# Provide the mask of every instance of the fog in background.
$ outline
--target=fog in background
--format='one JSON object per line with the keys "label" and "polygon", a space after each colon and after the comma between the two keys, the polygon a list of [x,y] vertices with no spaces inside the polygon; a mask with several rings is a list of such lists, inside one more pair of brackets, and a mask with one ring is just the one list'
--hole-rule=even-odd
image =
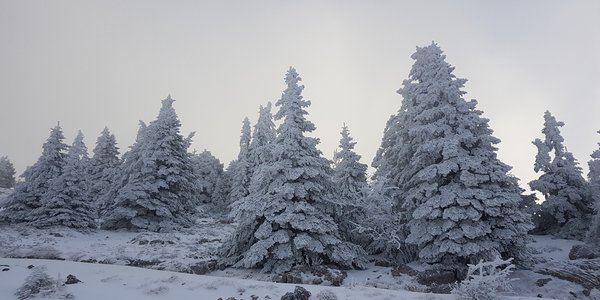
{"label": "fog in background", "polygon": [[533,163],[536,150],[531,141],[542,134],[543,112],[547,109],[566,124],[562,131],[568,150],[573,152],[586,173],[589,156],[600,141],[600,59],[600,1],[275,1],[0,1],[0,156],[7,155],[20,173],[37,159],[50,128],[60,121],[70,144],[79,128],[84,132],[90,153],[101,130],[106,126],[115,134],[122,153],[134,142],[139,120],[152,121],[158,113],[160,100],[171,94],[182,124],[182,134],[197,131],[192,148],[210,151],[226,164],[237,156],[242,119],[248,115],[253,125],[257,118],[258,106],[278,99],[285,87],[283,79],[288,66],[294,66],[300,74],[306,87],[304,97],[312,101],[308,118],[318,126],[313,135],[321,139],[320,148],[329,159],[338,145],[340,128],[344,122],[348,125],[364,163],[370,164],[379,145],[387,118],[398,110],[402,99],[396,92],[408,75],[416,46],[424,46],[436,41],[444,51],[457,76],[468,79],[466,99],[477,99],[496,136],[501,139],[499,156],[525,184],[534,178]]}

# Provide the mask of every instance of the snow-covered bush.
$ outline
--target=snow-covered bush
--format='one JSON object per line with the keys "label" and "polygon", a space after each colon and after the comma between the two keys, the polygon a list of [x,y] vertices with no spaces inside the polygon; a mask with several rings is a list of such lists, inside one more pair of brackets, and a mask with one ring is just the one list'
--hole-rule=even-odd
{"label": "snow-covered bush", "polygon": [[452,290],[452,294],[457,295],[459,299],[472,300],[490,300],[501,299],[501,292],[511,292],[510,282],[516,279],[509,279],[508,276],[513,270],[516,267],[511,263],[513,259],[502,260],[498,256],[495,260],[486,262],[480,261],[477,265],[469,264],[468,267],[467,277]]}
{"label": "snow-covered bush", "polygon": [[365,212],[362,218],[358,219],[354,225],[353,234],[361,236],[363,241],[359,244],[370,254],[378,254],[393,262],[405,264],[414,261],[418,258],[417,253],[417,247],[405,243],[405,240],[408,235],[408,228],[392,211],[393,194],[397,188],[385,185],[384,181],[375,181],[364,195],[362,202],[365,204]]}
{"label": "snow-covered bush", "polygon": [[335,294],[335,293],[330,290],[323,290],[321,291],[315,295],[317,300],[338,300],[338,298]]}
{"label": "snow-covered bush", "polygon": [[57,281],[53,280],[46,272],[46,268],[43,266],[38,266],[33,268],[31,273],[25,280],[25,281],[18,289],[15,293],[15,296],[19,299],[26,299],[37,296],[39,294],[42,296],[47,296],[54,293],[58,290],[58,286]]}

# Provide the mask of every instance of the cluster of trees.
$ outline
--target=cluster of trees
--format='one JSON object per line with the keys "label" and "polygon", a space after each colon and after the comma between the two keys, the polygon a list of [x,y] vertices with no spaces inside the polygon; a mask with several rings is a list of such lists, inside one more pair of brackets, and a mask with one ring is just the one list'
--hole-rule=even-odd
{"label": "cluster of trees", "polygon": [[247,118],[243,120],[238,157],[226,167],[208,151],[197,153],[188,151],[193,134],[183,137],[170,95],[163,102],[158,117],[147,125],[142,122],[134,145],[120,158],[115,138],[107,129],[103,130],[90,159],[80,132],[71,146],[64,145],[60,126],[53,128],[39,160],[24,173],[24,181],[17,185],[0,215],[5,221],[40,226],[60,225],[81,228],[101,226],[106,229],[140,229],[160,232],[194,224],[194,215],[202,211],[229,212],[240,225],[222,247],[223,262],[229,265],[282,272],[299,265],[335,264],[347,268],[362,268],[366,253],[378,253],[397,261],[418,261],[458,265],[511,257],[520,262],[527,262],[526,242],[529,230],[595,241],[600,240],[600,216],[594,216],[594,203],[600,203],[600,149],[593,152],[588,181],[584,179],[577,162],[564,146],[559,129],[562,125],[549,112],[545,114],[544,140],[534,140],[538,153],[534,169],[543,174],[529,186],[545,195],[546,201],[538,208],[533,197],[524,195],[509,166],[497,159],[498,142],[474,100],[465,101],[463,87],[466,80],[455,77],[440,48],[434,43],[417,49],[412,58],[416,61],[399,91],[403,99],[400,110],[387,121],[381,145],[372,164],[376,171],[367,181],[367,166],[354,151],[355,144],[346,125],[342,127],[340,145],[330,162],[317,148],[319,140],[308,135],[316,128],[307,118],[310,102],[302,97],[304,87],[296,70],[290,67],[285,77],[286,88],[275,105],[277,111],[273,116],[271,103],[259,108],[259,116],[253,131]]}

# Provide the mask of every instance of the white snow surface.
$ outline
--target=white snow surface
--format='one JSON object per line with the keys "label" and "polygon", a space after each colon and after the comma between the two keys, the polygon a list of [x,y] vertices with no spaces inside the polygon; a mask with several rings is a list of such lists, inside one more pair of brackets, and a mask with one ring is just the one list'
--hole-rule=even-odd
{"label": "white snow surface", "polygon": [[[280,299],[283,294],[293,291],[295,285],[271,282],[273,275],[254,270],[228,268],[203,275],[188,274],[191,265],[217,259],[217,250],[226,236],[233,232],[236,224],[223,224],[209,218],[197,220],[197,225],[185,231],[169,233],[136,232],[95,230],[81,231],[60,227],[41,229],[4,225],[0,226],[0,265],[0,269],[8,268],[10,270],[0,272],[0,299],[15,299],[14,293],[32,271],[27,266],[46,266],[48,274],[53,278],[60,278],[64,282],[67,275],[72,274],[84,282],[67,286],[52,298],[58,298],[70,293],[77,299],[213,299],[234,297],[238,300],[250,300],[253,294],[264,300],[267,295],[274,300]],[[391,276],[389,267],[381,267],[370,264],[366,270],[351,270],[341,288],[324,285],[301,285],[312,293],[313,297],[322,290],[330,290],[340,299],[358,300],[363,299],[456,299],[454,295],[445,295],[422,293],[426,288],[417,283],[415,279],[406,275],[395,277]],[[539,293],[546,299],[575,299],[569,292],[581,293],[582,287],[576,284],[555,278],[541,288],[535,284],[538,279],[552,277],[525,270],[517,270],[510,277],[519,279],[512,283],[514,293],[508,294],[506,299],[535,299]],[[545,236],[534,236],[534,242],[530,244],[536,258],[542,260],[568,260],[568,251],[577,241],[555,239]],[[600,299],[600,291],[596,288],[588,299]],[[58,258],[63,260],[28,259],[22,257]],[[424,266],[411,262],[412,269],[421,270]],[[141,263],[144,268],[126,266]],[[90,261],[99,263],[86,263],[81,261]]]}
{"label": "white snow surface", "polygon": [[[67,286],[60,295],[71,294],[77,299],[158,299],[213,299],[233,297],[237,299],[251,299],[251,295],[257,296],[260,300],[268,296],[272,299],[278,299],[286,293],[294,290],[295,285],[289,284],[281,284],[234,278],[227,278],[188,274],[112,265],[94,264],[49,260],[7,259],[0,259],[0,264],[11,266],[9,271],[0,273],[0,299],[14,299],[13,293],[31,272],[26,266],[31,265],[46,265],[48,274],[52,277],[64,279],[69,273],[74,275],[83,282]],[[362,299],[379,300],[402,299],[456,299],[451,295],[439,295],[379,289],[360,286],[348,287],[337,287],[306,285],[301,285],[314,295],[323,290],[330,290],[340,299]]]}

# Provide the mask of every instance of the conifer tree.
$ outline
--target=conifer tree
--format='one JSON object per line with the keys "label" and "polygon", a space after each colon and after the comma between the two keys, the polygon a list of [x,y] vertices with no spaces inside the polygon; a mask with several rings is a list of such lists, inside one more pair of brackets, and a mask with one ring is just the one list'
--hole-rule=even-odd
{"label": "conifer tree", "polygon": [[415,61],[408,78],[398,92],[403,98],[402,106],[398,114],[388,122],[388,136],[383,138],[392,148],[379,155],[386,160],[375,160],[379,164],[391,160],[400,170],[392,170],[388,165],[383,176],[398,188],[395,210],[408,226],[409,234],[405,242],[419,246],[419,260],[430,263],[461,264],[492,258],[498,254],[524,259],[527,232],[531,229],[531,222],[528,216],[519,209],[521,198],[517,179],[509,175],[510,167],[499,160],[496,153],[499,140],[493,136],[487,120],[481,116],[482,112],[476,109],[476,100],[466,101],[462,89],[466,80],[456,78],[452,73],[454,68],[446,62],[442,50],[435,44],[418,48],[412,57]]}
{"label": "conifer tree", "polygon": [[233,174],[236,169],[236,160],[232,160],[228,165],[223,172],[222,176],[217,181],[215,186],[215,190],[212,196],[212,203],[215,208],[219,211],[224,212],[228,212],[229,210],[228,206],[231,204],[230,199],[231,190],[232,182],[232,178]]}
{"label": "conifer tree", "polygon": [[83,141],[84,136],[80,130],[68,151],[65,161],[65,165],[62,174],[57,178],[53,180],[49,190],[41,202],[41,206],[35,209],[32,213],[34,217],[32,225],[38,227],[44,227],[56,225],[65,226],[75,228],[96,228],[94,219],[95,213],[94,205],[86,198],[87,192],[88,176],[87,172],[88,168],[89,160],[87,148]]}
{"label": "conifer tree", "polygon": [[339,150],[334,153],[334,165],[333,182],[338,195],[343,199],[347,199],[354,202],[363,197],[362,194],[367,186],[366,175],[367,165],[360,163],[360,156],[353,151],[356,144],[350,134],[347,126],[345,124],[342,128]]}
{"label": "conifer tree", "polygon": [[356,245],[342,241],[333,218],[318,207],[327,203],[331,184],[329,161],[321,156],[321,152],[316,147],[318,139],[304,136],[313,131],[316,126],[305,118],[310,101],[304,100],[301,94],[304,87],[298,84],[300,78],[295,69],[290,68],[285,77],[287,87],[276,104],[279,108],[275,118],[283,121],[277,130],[277,137],[270,147],[272,160],[261,165],[253,177],[250,194],[236,203],[236,212],[240,220],[240,225],[232,238],[224,246],[224,254],[234,266],[249,268],[262,268],[267,271],[283,272],[299,265],[314,265],[332,263],[344,267],[361,266],[362,249]]}
{"label": "conifer tree", "polygon": [[112,183],[108,190],[102,193],[98,201],[98,208],[100,217],[102,218],[106,217],[109,212],[109,208],[111,208],[115,202],[115,199],[120,189],[124,187],[129,182],[130,174],[138,174],[142,164],[141,158],[142,153],[141,150],[143,146],[144,139],[147,126],[144,122],[140,120],[138,130],[134,144],[130,146],[128,151],[124,153],[120,162],[115,168],[114,172],[110,172],[108,180]]}
{"label": "conifer tree", "polygon": [[192,155],[192,161],[194,169],[198,179],[196,186],[198,191],[200,203],[211,203],[217,185],[220,179],[223,175],[223,164],[214,156],[209,151],[205,150],[203,152]]}
{"label": "conifer tree", "polygon": [[359,161],[361,157],[353,151],[356,144],[350,134],[347,126],[345,124],[342,128],[339,148],[334,152],[333,163],[333,174],[332,179],[334,190],[334,194],[338,200],[334,207],[334,218],[344,239],[350,241],[363,245],[367,243],[364,237],[356,229],[356,224],[369,217],[366,214],[367,205],[364,200],[368,193],[368,187],[366,175],[367,166]]}
{"label": "conifer tree", "polygon": [[102,195],[108,192],[113,184],[113,180],[118,167],[120,163],[119,152],[114,134],[111,134],[107,127],[105,127],[97,139],[95,148],[93,150],[93,155],[89,163],[88,200],[97,207],[101,206],[100,199]]}
{"label": "conifer tree", "polygon": [[49,137],[44,144],[42,153],[35,164],[27,168],[23,175],[24,181],[17,184],[14,192],[10,195],[5,203],[5,209],[0,214],[0,218],[6,221],[13,223],[29,222],[34,220],[31,212],[41,206],[53,181],[61,175],[65,164],[65,152],[68,147],[63,141],[64,135],[61,127],[58,125],[52,129]]}
{"label": "conifer tree", "polygon": [[[595,210],[595,215],[593,219],[589,230],[587,234],[587,238],[588,242],[594,243],[600,246],[600,147],[591,154],[592,159],[588,162],[589,170],[588,174],[590,197],[593,202]],[[600,146],[600,143],[597,144]]]}
{"label": "conifer tree", "polygon": [[192,214],[195,210],[196,190],[194,185],[197,180],[193,170],[190,158],[191,154],[186,151],[191,142],[180,134],[180,122],[172,105],[174,100],[169,96],[162,101],[162,106],[157,119],[153,121],[146,127],[142,127],[135,144],[126,157],[121,170],[123,178],[120,183],[121,187],[116,193],[115,198],[105,217],[102,227],[108,229],[144,229],[157,232],[169,231],[182,226],[188,226],[193,223]]}
{"label": "conifer tree", "polygon": [[544,127],[542,131],[545,140],[537,139],[532,142],[538,149],[534,166],[534,171],[542,173],[539,178],[528,183],[532,190],[538,191],[544,195],[545,199],[541,207],[543,223],[537,225],[549,233],[553,233],[563,237],[576,238],[580,239],[584,237],[592,210],[592,206],[587,193],[587,184],[582,175],[582,171],[572,154],[568,152],[563,144],[564,140],[560,132],[560,127],[564,126],[563,122],[557,120],[550,112],[546,111],[544,115]]}
{"label": "conifer tree", "polygon": [[13,165],[6,155],[2,157],[0,157],[0,188],[13,188],[15,184],[15,173],[16,173]]}
{"label": "conifer tree", "polygon": [[256,125],[255,123],[252,139],[249,146],[250,168],[249,174],[252,175],[258,166],[263,163],[270,160],[269,156],[268,147],[276,138],[276,131],[271,112],[271,101],[264,107],[261,105],[259,109],[259,115]]}
{"label": "conifer tree", "polygon": [[249,148],[251,140],[251,132],[250,123],[247,116],[243,121],[240,139],[240,149],[231,178],[231,183],[230,202],[232,203],[248,195],[248,190],[250,182],[250,163]]}

